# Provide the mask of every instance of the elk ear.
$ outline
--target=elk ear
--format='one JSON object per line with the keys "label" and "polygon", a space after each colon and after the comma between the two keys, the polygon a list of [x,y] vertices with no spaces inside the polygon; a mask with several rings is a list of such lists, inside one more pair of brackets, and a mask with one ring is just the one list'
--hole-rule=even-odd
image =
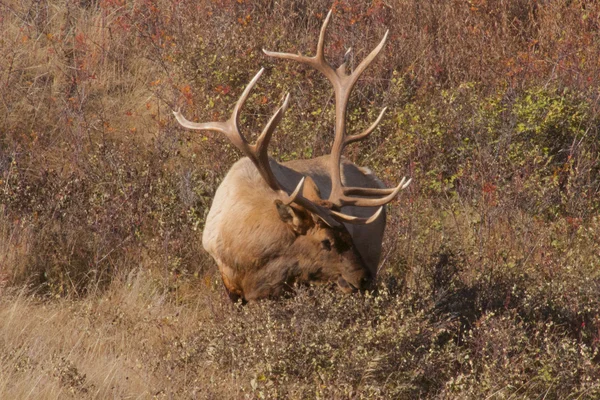
{"label": "elk ear", "polygon": [[298,208],[290,206],[285,204],[279,200],[275,200],[275,205],[277,209],[280,219],[284,222],[290,225],[296,234],[305,234],[310,227],[312,223],[313,223],[309,213],[303,209]]}

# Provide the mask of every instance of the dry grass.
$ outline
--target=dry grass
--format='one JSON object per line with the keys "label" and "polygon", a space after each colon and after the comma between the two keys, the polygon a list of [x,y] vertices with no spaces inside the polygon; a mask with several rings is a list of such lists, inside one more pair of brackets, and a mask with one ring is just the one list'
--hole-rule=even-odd
{"label": "dry grass", "polygon": [[[478,300],[472,289],[456,293],[465,298],[440,300],[439,304],[425,303],[403,292],[389,280],[375,297],[351,297],[320,289],[313,292],[301,290],[295,298],[275,303],[267,301],[241,308],[232,305],[222,292],[218,280],[187,300],[177,304],[155,286],[147,273],[138,272],[99,295],[77,300],[40,301],[22,293],[4,293],[0,309],[3,323],[1,328],[0,391],[4,398],[76,399],[93,398],[346,398],[356,396],[360,398],[480,398],[487,395],[498,399],[518,395],[529,398],[551,393],[553,398],[567,398],[576,393],[581,398],[594,398],[599,394],[597,352],[565,333],[569,330],[551,321],[526,322],[517,312],[499,309],[482,312],[467,303]],[[473,318],[469,313],[479,314],[474,325],[466,331],[464,318]]]}
{"label": "dry grass", "polygon": [[349,111],[352,129],[359,130],[370,123],[384,104],[390,106],[385,121],[364,146],[348,149],[348,157],[373,168],[386,181],[393,182],[406,173],[414,178],[409,191],[391,205],[379,293],[364,297],[342,296],[325,288],[300,289],[297,296],[276,303],[267,301],[241,308],[229,303],[199,240],[215,188],[238,154],[214,134],[199,135],[178,129],[170,111],[178,107],[197,120],[217,119],[227,114],[248,80],[263,65],[268,69],[245,108],[242,119],[247,131],[257,131],[286,91],[292,92],[292,105],[271,146],[277,159],[310,157],[327,151],[331,140],[332,106],[330,89],[321,77],[299,66],[265,59],[260,48],[311,53],[330,0],[261,2],[222,0],[207,1],[115,0],[69,2],[0,0],[0,223],[0,399],[43,398],[389,398],[592,399],[600,397],[600,177],[600,5],[593,1],[343,1],[333,1],[334,15],[326,51],[334,64],[352,46],[352,64],[361,59],[390,27],[388,47],[359,83]]}
{"label": "dry grass", "polygon": [[143,273],[137,273],[121,284],[118,290],[108,290],[100,297],[92,296],[80,301],[59,300],[51,303],[38,301],[22,292],[3,296],[0,312],[2,317],[1,340],[0,348],[2,348],[0,390],[3,398],[25,399],[96,398],[152,398],[164,391],[172,392],[172,384],[159,368],[162,361],[158,356],[162,349],[171,347],[171,343],[181,336],[186,336],[198,326],[198,322],[206,318],[206,303],[210,300],[198,298],[196,303],[186,307],[170,305],[164,295],[157,292],[152,286],[150,277]]}

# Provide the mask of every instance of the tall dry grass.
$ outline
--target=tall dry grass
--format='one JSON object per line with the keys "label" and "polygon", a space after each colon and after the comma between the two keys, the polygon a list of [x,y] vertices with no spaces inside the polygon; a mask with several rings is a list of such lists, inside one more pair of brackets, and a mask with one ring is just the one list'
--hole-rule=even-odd
{"label": "tall dry grass", "polygon": [[[3,398],[21,399],[96,398],[154,398],[174,392],[174,387],[161,364],[168,363],[168,356],[161,351],[199,327],[198,322],[210,318],[208,303],[219,297],[212,292],[196,298],[195,302],[184,307],[174,305],[153,284],[150,276],[140,271],[101,295],[91,296],[79,301],[60,300],[53,302],[43,302],[29,296],[24,291],[5,293],[0,306],[1,319],[0,392]],[[200,377],[195,375],[190,381],[197,381]]]}

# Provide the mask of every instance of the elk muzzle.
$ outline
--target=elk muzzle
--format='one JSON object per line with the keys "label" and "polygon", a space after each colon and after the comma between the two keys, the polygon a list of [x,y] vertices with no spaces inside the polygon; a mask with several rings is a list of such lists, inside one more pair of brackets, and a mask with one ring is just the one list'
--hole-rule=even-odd
{"label": "elk muzzle", "polygon": [[373,285],[373,279],[369,270],[365,268],[365,269],[352,272],[354,273],[341,275],[338,278],[336,283],[341,290],[346,293],[353,293],[359,291],[363,291],[372,289]]}

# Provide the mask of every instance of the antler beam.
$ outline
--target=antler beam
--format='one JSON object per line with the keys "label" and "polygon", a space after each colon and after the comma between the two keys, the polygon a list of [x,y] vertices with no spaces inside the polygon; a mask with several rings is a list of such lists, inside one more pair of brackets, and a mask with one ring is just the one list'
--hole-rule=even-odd
{"label": "antler beam", "polygon": [[[410,181],[403,178],[398,187],[387,189],[343,188],[341,176],[341,157],[345,146],[364,139],[377,127],[387,108],[383,109],[374,123],[362,133],[354,135],[347,135],[346,130],[347,111],[348,103],[351,93],[359,77],[381,51],[387,40],[389,31],[385,33],[381,41],[357,67],[351,74],[346,73],[347,63],[343,62],[336,70],[325,60],[324,47],[326,29],[332,14],[330,10],[322,26],[319,37],[315,56],[310,57],[297,54],[274,52],[262,49],[267,56],[295,61],[308,65],[323,73],[331,83],[334,89],[336,114],[335,121],[335,135],[330,157],[330,171],[332,182],[332,188],[328,200],[337,207],[350,206],[382,206],[389,202],[403,189],[407,187]],[[338,212],[331,212],[334,216],[346,222],[365,223],[374,217],[364,220],[356,218],[345,218],[351,216],[343,216]],[[378,197],[373,199],[367,199],[360,197],[351,197],[351,195]]]}
{"label": "antler beam", "polygon": [[268,146],[273,133],[283,117],[288,106],[290,96],[288,92],[283,103],[269,120],[255,144],[250,144],[242,134],[239,127],[240,111],[248,97],[250,92],[264,72],[264,68],[261,68],[247,86],[237,102],[229,119],[224,122],[214,122],[198,123],[187,120],[179,111],[173,112],[177,120],[184,128],[196,130],[207,130],[219,132],[225,134],[227,138],[255,164],[262,177],[273,190],[282,190],[281,186],[275,177],[270,167],[268,153]]}

